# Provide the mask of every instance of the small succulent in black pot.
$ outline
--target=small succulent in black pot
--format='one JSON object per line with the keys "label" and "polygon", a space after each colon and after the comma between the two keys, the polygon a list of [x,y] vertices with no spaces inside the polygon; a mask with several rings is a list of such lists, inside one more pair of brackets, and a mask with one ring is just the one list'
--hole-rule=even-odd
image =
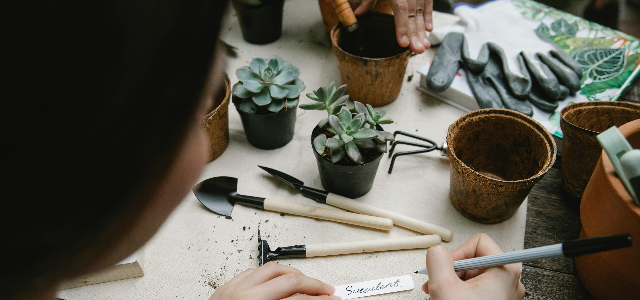
{"label": "small succulent in black pot", "polygon": [[312,145],[315,151],[322,183],[325,189],[334,193],[353,198],[361,197],[371,189],[382,154],[387,151],[387,142],[395,140],[392,134],[383,130],[380,124],[389,124],[394,122],[390,119],[384,119],[387,110],[376,111],[369,105],[354,101],[354,108],[350,109],[346,108],[346,102],[349,96],[343,95],[346,89],[346,84],[336,88],[332,82],[328,87],[322,87],[306,96],[318,103],[300,105],[301,109],[312,110],[324,110],[328,111],[328,117],[320,121],[312,133]]}
{"label": "small succulent in black pot", "polygon": [[293,137],[295,128],[296,112],[300,94],[305,88],[303,81],[299,79],[300,73],[299,69],[279,56],[274,56],[267,59],[259,58],[254,58],[249,65],[236,69],[236,74],[239,80],[233,87],[233,102],[241,117],[244,129],[250,143],[259,149],[272,149],[279,148],[287,144]]}

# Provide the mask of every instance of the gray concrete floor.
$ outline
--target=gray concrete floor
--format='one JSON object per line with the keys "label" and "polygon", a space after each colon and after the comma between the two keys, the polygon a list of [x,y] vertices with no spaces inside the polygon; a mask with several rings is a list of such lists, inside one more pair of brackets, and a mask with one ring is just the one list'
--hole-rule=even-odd
{"label": "gray concrete floor", "polygon": [[[640,38],[640,9],[629,6],[625,0],[619,0],[619,26],[618,30],[636,37],[636,38]],[[539,0],[537,1],[555,8],[578,16],[582,16],[584,10],[591,0]],[[478,4],[484,2],[484,0],[454,0],[454,2],[465,2],[473,4]]]}

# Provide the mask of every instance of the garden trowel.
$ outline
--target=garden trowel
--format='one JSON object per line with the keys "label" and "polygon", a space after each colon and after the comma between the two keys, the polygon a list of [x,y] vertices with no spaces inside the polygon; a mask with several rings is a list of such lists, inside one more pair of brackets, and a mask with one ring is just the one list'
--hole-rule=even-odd
{"label": "garden trowel", "polygon": [[355,225],[383,230],[390,230],[393,226],[392,220],[385,218],[346,212],[338,210],[333,210],[266,198],[243,195],[237,193],[237,178],[222,176],[207,179],[199,183],[193,188],[193,192],[201,203],[210,210],[218,214],[231,218],[231,213],[235,204],[239,204],[264,210],[308,217]]}
{"label": "garden trowel", "polygon": [[392,219],[394,224],[405,228],[425,234],[437,234],[445,241],[451,240],[453,234],[451,230],[432,224],[412,218],[380,208],[366,204],[360,201],[355,200],[321,190],[304,186],[304,182],[297,179],[292,176],[271,168],[260,166],[259,167],[286,184],[302,192],[303,195],[319,203],[327,204],[350,211],[362,214]]}

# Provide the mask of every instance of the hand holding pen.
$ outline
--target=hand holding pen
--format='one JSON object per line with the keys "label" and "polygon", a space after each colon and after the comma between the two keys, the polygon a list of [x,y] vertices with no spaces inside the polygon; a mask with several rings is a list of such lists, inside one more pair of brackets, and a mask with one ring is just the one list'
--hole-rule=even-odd
{"label": "hand holding pen", "polygon": [[443,246],[435,246],[428,249],[426,265],[430,275],[429,280],[423,286],[424,293],[430,294],[430,299],[437,300],[460,299],[522,299],[525,291],[523,284],[519,282],[520,270],[517,265],[513,264],[493,268],[455,272],[453,265],[453,260],[460,260],[503,253],[502,249],[487,235],[480,232],[457,249],[449,253]]}

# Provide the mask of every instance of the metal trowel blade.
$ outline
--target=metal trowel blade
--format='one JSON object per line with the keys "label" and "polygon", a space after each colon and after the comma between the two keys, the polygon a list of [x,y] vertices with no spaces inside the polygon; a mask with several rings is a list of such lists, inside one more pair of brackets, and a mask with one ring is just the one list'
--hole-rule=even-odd
{"label": "metal trowel blade", "polygon": [[236,192],[237,188],[237,178],[224,176],[219,177],[215,177],[207,179],[199,183],[193,188],[193,192],[199,201],[207,208],[213,212],[225,216],[230,217],[233,209],[233,204],[228,201],[228,195],[233,192]]}

